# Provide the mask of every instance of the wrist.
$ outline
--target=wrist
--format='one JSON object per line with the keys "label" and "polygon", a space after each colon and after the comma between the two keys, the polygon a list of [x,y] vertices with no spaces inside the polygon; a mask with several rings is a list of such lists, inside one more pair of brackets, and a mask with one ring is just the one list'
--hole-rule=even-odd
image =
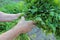
{"label": "wrist", "polygon": [[14,27],[15,31],[16,31],[21,34],[22,33],[22,29],[21,26],[17,25]]}

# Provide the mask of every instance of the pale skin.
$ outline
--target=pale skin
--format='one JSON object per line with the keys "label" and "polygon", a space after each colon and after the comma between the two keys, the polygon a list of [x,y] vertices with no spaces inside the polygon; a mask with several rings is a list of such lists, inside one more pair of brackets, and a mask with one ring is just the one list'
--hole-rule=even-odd
{"label": "pale skin", "polygon": [[[30,31],[31,31],[31,29],[35,26],[33,21],[26,21],[24,17],[21,17],[21,21],[20,19],[18,23],[17,24],[17,26],[16,24],[13,28],[6,32],[0,35],[0,40],[14,40],[19,34],[26,33]],[[0,18],[0,22],[4,22],[2,21],[6,22],[9,21],[13,21],[13,20],[18,18],[20,15],[18,14],[6,14],[2,12],[0,12],[0,16],[1,14]],[[10,18],[10,19],[9,20],[9,18]]]}

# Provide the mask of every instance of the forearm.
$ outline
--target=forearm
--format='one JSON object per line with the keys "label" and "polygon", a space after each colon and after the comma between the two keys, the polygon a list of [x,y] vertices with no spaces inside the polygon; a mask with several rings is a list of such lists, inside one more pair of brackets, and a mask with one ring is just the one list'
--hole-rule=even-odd
{"label": "forearm", "polygon": [[13,20],[18,18],[20,15],[18,14],[3,14],[5,15],[0,15],[0,21],[13,21]]}
{"label": "forearm", "polygon": [[1,35],[0,36],[0,40],[12,40],[18,36],[18,35],[22,33],[20,28],[16,26],[10,30],[6,32]]}

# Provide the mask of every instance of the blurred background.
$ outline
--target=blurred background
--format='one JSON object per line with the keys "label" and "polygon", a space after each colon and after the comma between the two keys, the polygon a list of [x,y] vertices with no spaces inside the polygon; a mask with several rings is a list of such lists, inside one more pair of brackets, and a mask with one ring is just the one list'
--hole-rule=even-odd
{"label": "blurred background", "polygon": [[[31,20],[35,21],[37,26],[39,27],[37,28],[42,28],[47,35],[50,34],[54,33],[54,34],[56,38],[56,40],[60,40],[60,2],[59,4],[60,0],[0,0],[0,11],[11,14],[21,13],[25,13],[23,14],[26,15],[26,20]],[[13,27],[18,21],[19,20],[15,20],[12,22],[0,22],[0,34],[7,31]],[[18,36],[15,40],[30,40],[29,36],[26,35],[28,34],[22,34]]]}

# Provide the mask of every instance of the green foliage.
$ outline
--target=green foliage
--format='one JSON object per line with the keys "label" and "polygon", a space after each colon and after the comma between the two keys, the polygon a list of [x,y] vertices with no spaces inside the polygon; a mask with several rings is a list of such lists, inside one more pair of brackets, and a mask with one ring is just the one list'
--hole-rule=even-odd
{"label": "green foliage", "polygon": [[[37,21],[37,26],[38,24],[40,28],[41,27],[45,29],[45,30],[49,30],[49,29],[53,31],[54,32],[56,32],[56,27],[59,27],[60,22],[59,21],[60,19],[59,14],[60,16],[59,11],[58,9],[60,9],[53,4],[51,3],[53,3],[52,0],[46,0],[48,1],[44,0],[45,1],[41,0],[34,0],[36,1],[32,0],[31,1],[27,0],[24,0],[27,2],[26,6],[28,9],[29,10],[25,12],[28,13],[25,15],[29,15],[26,17],[30,18],[31,17],[31,19],[35,21],[36,23]],[[30,16],[30,15],[31,15],[32,16]],[[41,20],[42,20],[42,21],[41,22]]]}
{"label": "green foliage", "polygon": [[22,1],[21,1],[18,3],[7,4],[7,5],[1,7],[0,10],[1,11],[9,13],[17,13],[22,12],[22,11],[24,7],[24,2]]}

